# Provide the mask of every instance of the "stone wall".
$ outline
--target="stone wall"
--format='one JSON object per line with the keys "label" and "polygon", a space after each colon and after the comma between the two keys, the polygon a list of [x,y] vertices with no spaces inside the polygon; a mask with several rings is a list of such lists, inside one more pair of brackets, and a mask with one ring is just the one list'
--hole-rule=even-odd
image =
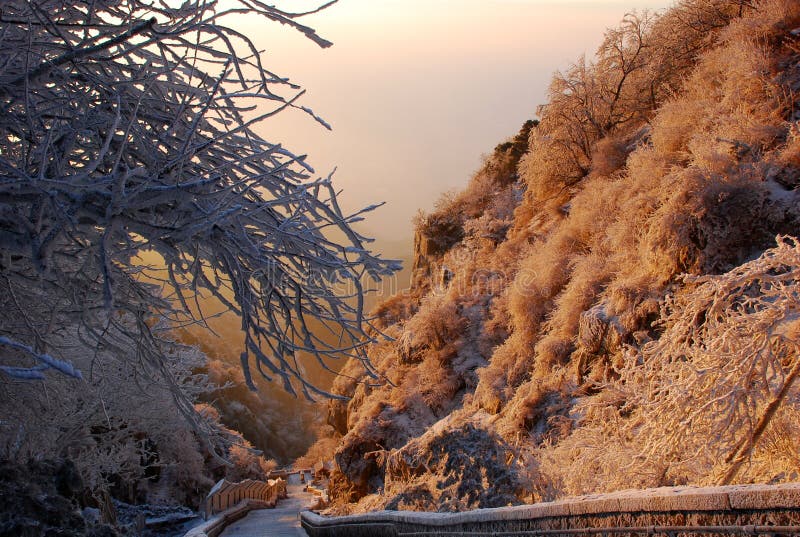
{"label": "stone wall", "polygon": [[406,533],[435,534],[461,532],[469,533],[518,532],[586,528],[621,528],[672,526],[796,526],[795,534],[800,534],[800,484],[778,485],[741,485],[721,487],[667,487],[655,489],[624,491],[528,505],[453,513],[436,513],[385,511],[341,517],[324,517],[311,512],[301,513],[301,521],[309,537],[357,537],[361,536],[392,537]]}

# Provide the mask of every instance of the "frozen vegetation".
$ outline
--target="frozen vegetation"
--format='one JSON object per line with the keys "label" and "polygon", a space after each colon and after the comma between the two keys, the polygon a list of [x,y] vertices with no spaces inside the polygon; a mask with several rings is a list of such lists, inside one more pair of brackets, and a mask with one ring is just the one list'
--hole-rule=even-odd
{"label": "frozen vegetation", "polygon": [[[300,102],[302,89],[268,69],[266,55],[232,25],[241,16],[290,27],[323,48],[331,44],[299,21],[305,16],[256,1],[162,0],[7,0],[0,10],[0,369],[0,485],[4,504],[0,511],[0,532],[4,535],[111,535],[132,518],[164,523],[184,505],[195,509],[216,480],[262,479],[277,464],[266,457],[292,458],[307,415],[286,415],[282,402],[246,392],[270,379],[291,395],[305,397],[323,394],[306,373],[313,367],[326,368],[331,357],[366,361],[363,348],[375,335],[363,313],[363,287],[398,268],[396,263],[369,252],[369,241],[352,228],[372,207],[350,214],[341,211],[332,177],[318,177],[304,158],[257,134],[254,128],[281,110],[295,108],[324,128],[328,125]],[[234,313],[241,342],[235,370],[186,343],[199,343],[221,310]],[[242,436],[242,431],[261,446],[261,452]]]}
{"label": "frozen vegetation", "polygon": [[552,79],[548,101],[515,137],[495,148],[463,192],[442,199],[434,212],[417,218],[413,288],[382,303],[375,312],[377,326],[393,340],[372,343],[367,351],[379,381],[360,375],[361,365],[353,361],[333,389],[350,399],[328,403],[329,434],[312,451],[315,457],[336,459],[331,492],[336,513],[376,509],[457,510],[551,499],[586,493],[684,484],[773,483],[798,480],[800,411],[797,382],[800,249],[798,244],[800,159],[800,3],[789,0],[683,0],[662,14],[632,13],[610,30],[594,58],[582,58]]}
{"label": "frozen vegetation", "polygon": [[[273,378],[290,394],[330,396],[323,434],[299,464],[335,459],[330,492],[336,512],[395,509],[457,511],[638,487],[796,481],[800,467],[798,375],[800,122],[800,4],[792,0],[682,0],[663,14],[632,13],[608,33],[594,59],[582,58],[552,80],[548,103],[515,136],[493,149],[464,192],[444,197],[433,212],[416,219],[413,286],[364,315],[363,286],[398,267],[374,254],[351,225],[363,216],[341,213],[331,178],[317,178],[305,159],[255,134],[253,125],[290,106],[326,124],[298,102],[299,88],[269,71],[249,40],[225,24],[231,5],[273,22],[289,25],[321,46],[330,45],[292,14],[260,2],[189,2],[11,0],[0,11],[0,422],[0,493],[12,500],[0,514],[0,529],[15,534],[112,535],[124,526],[183,515],[182,505],[195,507],[217,479],[263,478],[277,463],[266,458],[292,459],[313,418],[309,410],[288,416],[282,401],[245,390]],[[234,311],[243,348],[234,368],[205,336],[220,310]],[[310,381],[309,371],[331,367],[331,358],[349,359],[329,394]]]}

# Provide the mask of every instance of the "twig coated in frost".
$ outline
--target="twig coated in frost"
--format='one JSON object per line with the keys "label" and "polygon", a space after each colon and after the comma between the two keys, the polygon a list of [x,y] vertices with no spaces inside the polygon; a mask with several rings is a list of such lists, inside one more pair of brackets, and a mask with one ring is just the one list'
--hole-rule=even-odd
{"label": "twig coated in frost", "polygon": [[[246,342],[241,364],[249,380],[251,367],[282,382],[287,391],[330,396],[309,383],[300,355],[327,368],[328,358],[351,357],[367,363],[362,347],[375,337],[364,311],[362,274],[377,279],[396,270],[398,264],[370,253],[364,244],[370,241],[351,229],[352,216],[343,215],[330,179],[313,179],[313,168],[301,157],[255,133],[255,126],[286,107],[298,108],[329,128],[310,108],[297,104],[296,86],[264,69],[264,56],[245,35],[227,25],[230,15],[243,13],[290,26],[323,47],[331,44],[285,11],[256,0],[240,0],[223,9],[214,2],[190,0],[184,2],[104,1],[87,6],[64,0],[12,0],[4,3],[0,31],[0,266],[0,335],[32,349],[47,349],[48,366],[66,373],[70,350],[57,348],[53,334],[62,326],[79,325],[88,347],[126,346],[154,365],[166,359],[150,326],[162,319],[177,327],[205,321],[202,296],[210,297],[239,315]],[[18,364],[3,364],[5,374],[24,375]],[[156,268],[143,268],[141,256],[156,255]],[[112,322],[116,341],[109,341],[107,325]]]}

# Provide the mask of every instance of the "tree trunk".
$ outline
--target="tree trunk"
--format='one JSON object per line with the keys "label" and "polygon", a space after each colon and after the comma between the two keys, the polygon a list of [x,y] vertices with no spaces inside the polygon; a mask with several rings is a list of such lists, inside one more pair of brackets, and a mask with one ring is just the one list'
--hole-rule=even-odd
{"label": "tree trunk", "polygon": [[719,482],[720,485],[727,485],[731,483],[738,473],[744,461],[750,457],[754,448],[774,415],[786,396],[800,371],[800,360],[797,360],[795,364],[789,373],[780,391],[767,406],[753,431],[747,439],[726,461],[732,463]]}

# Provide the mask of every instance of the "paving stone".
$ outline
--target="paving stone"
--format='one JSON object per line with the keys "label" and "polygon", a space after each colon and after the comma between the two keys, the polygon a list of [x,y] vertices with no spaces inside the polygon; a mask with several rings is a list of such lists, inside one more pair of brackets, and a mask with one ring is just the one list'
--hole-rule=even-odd
{"label": "paving stone", "polygon": [[299,484],[293,484],[287,486],[289,497],[280,501],[274,509],[263,509],[251,511],[243,518],[228,526],[219,537],[308,537],[300,525],[299,512],[313,508],[317,501],[317,497],[302,490],[303,486]]}

